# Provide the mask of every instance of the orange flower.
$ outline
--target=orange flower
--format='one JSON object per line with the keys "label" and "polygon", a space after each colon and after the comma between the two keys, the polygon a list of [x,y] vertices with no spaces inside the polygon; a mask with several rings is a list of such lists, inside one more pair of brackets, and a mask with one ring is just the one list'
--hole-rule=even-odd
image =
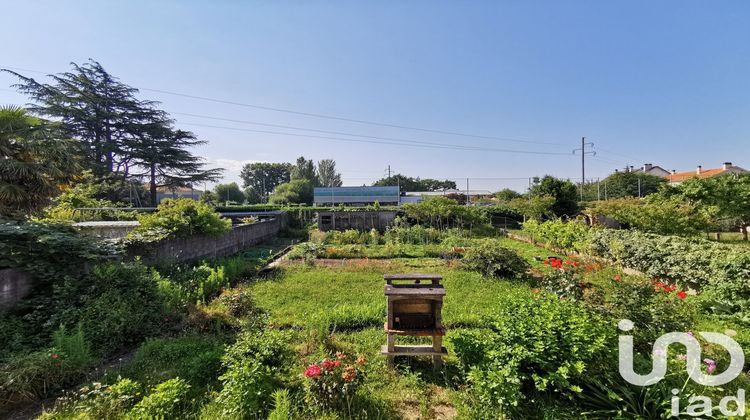
{"label": "orange flower", "polygon": [[356,369],[352,366],[347,366],[342,374],[342,379],[346,382],[351,382],[355,379],[356,379],[357,374]]}

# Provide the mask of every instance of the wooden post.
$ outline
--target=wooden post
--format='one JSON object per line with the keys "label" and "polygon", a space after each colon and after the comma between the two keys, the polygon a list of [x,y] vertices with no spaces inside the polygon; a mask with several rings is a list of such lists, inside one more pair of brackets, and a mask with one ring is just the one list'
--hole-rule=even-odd
{"label": "wooden post", "polygon": [[[387,333],[387,348],[389,353],[393,353],[395,350],[395,335],[391,333]],[[394,367],[395,363],[395,356],[394,356],[390,354],[387,357],[387,363],[388,367]]]}
{"label": "wooden post", "polygon": [[[443,364],[442,355],[436,354],[432,356],[433,365],[433,369],[437,371],[442,369]],[[442,336],[433,336],[433,351],[437,353],[442,353]]]}

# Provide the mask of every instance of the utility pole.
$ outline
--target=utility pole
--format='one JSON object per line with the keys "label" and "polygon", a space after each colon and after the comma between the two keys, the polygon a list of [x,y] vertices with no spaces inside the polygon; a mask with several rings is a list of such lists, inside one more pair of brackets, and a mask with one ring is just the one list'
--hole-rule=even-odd
{"label": "utility pole", "polygon": [[597,178],[597,201],[599,201],[601,200],[600,185],[600,180],[601,179]]}
{"label": "utility pole", "polygon": [[467,178],[466,181],[466,204],[467,206],[470,205],[470,201],[469,184],[469,178]]}
{"label": "utility pole", "polygon": [[391,167],[392,166],[388,165],[388,170],[387,168],[388,174],[388,178],[392,177],[391,176]]}
{"label": "utility pole", "polygon": [[593,156],[597,155],[595,151],[586,151],[586,147],[589,146],[593,149],[594,143],[585,141],[585,137],[581,137],[581,147],[573,150],[573,154],[580,151],[581,157],[581,173],[582,173],[580,189],[580,201],[583,201],[584,190],[585,180],[585,155],[590,154]]}
{"label": "utility pole", "polygon": [[638,197],[641,198],[641,179],[639,178],[637,179],[638,187]]}

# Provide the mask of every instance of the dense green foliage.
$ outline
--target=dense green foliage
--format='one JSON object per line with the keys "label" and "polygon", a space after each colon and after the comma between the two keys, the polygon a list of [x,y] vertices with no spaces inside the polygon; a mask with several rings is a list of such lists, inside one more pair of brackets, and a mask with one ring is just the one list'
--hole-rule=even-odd
{"label": "dense green foliage", "polygon": [[[606,187],[607,199],[613,199],[633,197],[645,197],[655,193],[668,182],[666,179],[661,177],[640,172],[628,171],[617,172],[601,180],[598,185],[593,183],[586,186],[585,193],[586,198],[592,198],[596,199],[597,195],[604,198],[604,192]],[[598,195],[596,188],[599,188]]]}
{"label": "dense green foliage", "polygon": [[169,199],[161,202],[156,212],[139,216],[140,225],[128,236],[133,239],[144,238],[160,238],[170,236],[186,236],[198,234],[213,235],[219,235],[231,231],[231,220],[222,218],[209,204],[189,199]]}
{"label": "dense green foliage", "polygon": [[478,400],[474,407],[473,418],[495,418],[499,414],[512,416],[522,402],[534,400],[544,394],[561,395],[581,392],[581,386],[587,376],[611,364],[607,362],[614,337],[612,328],[605,321],[575,304],[549,297],[539,296],[533,298],[528,294],[515,294],[503,303],[487,321],[487,327],[481,330],[459,331],[453,341],[456,352],[464,368],[468,370],[468,377],[472,387],[469,392]]}
{"label": "dense green foliage", "polygon": [[60,193],[60,186],[71,181],[79,168],[75,159],[73,144],[69,141],[63,139],[63,134],[58,126],[30,116],[22,108],[2,107],[0,111],[0,217],[11,217],[19,219],[36,212],[49,203],[50,199]]}
{"label": "dense green foliage", "polygon": [[478,207],[459,205],[457,202],[446,197],[439,196],[437,197],[432,197],[418,204],[405,204],[402,208],[408,220],[416,224],[442,229],[453,228],[455,227],[470,228],[487,223],[486,214]]}
{"label": "dense green foliage", "polygon": [[496,278],[516,278],[524,276],[530,267],[528,263],[514,251],[500,245],[496,242],[491,240],[485,240],[476,244],[467,250],[463,260],[463,264],[467,269],[481,273],[487,277]]}
{"label": "dense green foliage", "polygon": [[313,200],[313,194],[314,184],[310,181],[306,179],[295,179],[290,182],[278,185],[269,198],[269,203],[273,205],[302,204],[312,204]]}
{"label": "dense green foliage", "polygon": [[246,200],[246,196],[236,183],[232,182],[233,183],[222,184],[218,184],[214,187],[214,191],[215,197],[218,202],[224,203],[233,202],[239,204],[243,204]]}
{"label": "dense green foliage", "polygon": [[540,223],[535,220],[528,220],[523,225],[524,233],[528,234],[534,241],[540,242],[555,248],[580,250],[585,248],[589,233],[589,229],[587,225],[579,222],[565,222],[559,219],[556,219]]}
{"label": "dense green foliage", "polygon": [[633,228],[641,231],[667,235],[694,235],[709,230],[712,224],[713,217],[716,213],[716,207],[704,207],[692,202],[684,201],[676,196],[665,198],[658,194],[653,194],[645,199],[627,198],[609,200],[594,203],[584,212],[596,216],[606,216]]}
{"label": "dense green foliage", "polygon": [[409,177],[400,174],[396,174],[389,177],[383,178],[373,183],[373,186],[399,186],[401,191],[419,192],[430,191],[441,191],[458,188],[455,181],[447,180],[438,180],[426,178],[425,179]]}
{"label": "dense green foliage", "polygon": [[[11,71],[5,70],[18,77],[20,81],[16,86],[20,92],[28,95],[33,102],[30,111],[60,121],[64,135],[77,140],[81,164],[99,177],[114,176],[123,179],[139,178],[144,177],[148,179],[152,204],[156,201],[156,187],[180,187],[191,183],[217,180],[221,173],[221,169],[204,169],[203,159],[191,154],[188,149],[205,142],[195,138],[192,133],[174,128],[173,123],[166,112],[159,110],[156,102],[136,98],[138,90],[127,85],[111,75],[97,61],[92,60],[82,65],[72,64],[72,71],[51,76],[53,83],[45,84]],[[57,155],[51,153],[50,158]]]}
{"label": "dense green foliage", "polygon": [[[276,163],[256,162],[247,164],[243,167],[239,177],[243,180],[243,185],[246,189],[246,194],[251,204],[262,202],[279,185],[290,181],[291,164],[287,163]],[[254,199],[250,200],[251,195]]]}
{"label": "dense green foliage", "polygon": [[747,229],[750,225],[750,173],[741,175],[729,175],[689,179],[677,186],[665,189],[662,194],[669,197],[678,197],[683,200],[698,203],[704,207],[716,209],[716,217],[721,224],[741,228],[744,240],[748,240]]}
{"label": "dense green foliage", "polygon": [[533,184],[529,191],[530,197],[548,196],[553,197],[555,201],[550,210],[556,217],[574,217],[578,212],[578,203],[579,195],[576,186],[571,182],[567,180],[558,179],[548,175],[540,179],[535,179]]}

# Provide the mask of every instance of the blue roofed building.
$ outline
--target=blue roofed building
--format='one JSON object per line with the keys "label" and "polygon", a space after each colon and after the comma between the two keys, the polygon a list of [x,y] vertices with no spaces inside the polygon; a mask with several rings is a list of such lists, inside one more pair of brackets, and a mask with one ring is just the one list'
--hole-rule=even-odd
{"label": "blue roofed building", "polygon": [[362,206],[371,205],[376,202],[382,205],[398,205],[400,194],[398,186],[363,186],[361,187],[319,187],[314,189],[314,205],[319,206],[326,206],[343,204],[354,206]]}

